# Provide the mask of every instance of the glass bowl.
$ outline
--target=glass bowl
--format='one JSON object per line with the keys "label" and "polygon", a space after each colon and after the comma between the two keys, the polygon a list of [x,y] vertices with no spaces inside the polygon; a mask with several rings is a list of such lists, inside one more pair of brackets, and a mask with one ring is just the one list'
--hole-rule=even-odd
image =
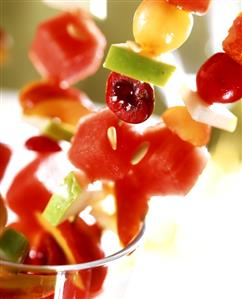
{"label": "glass bowl", "polygon": [[[0,299],[7,299],[75,299],[99,298],[114,299],[125,298],[125,290],[131,276],[135,259],[135,254],[131,254],[136,250],[142,239],[145,227],[144,224],[139,233],[129,245],[102,259],[96,260],[90,262],[78,264],[54,266],[37,266],[0,261]],[[106,275],[102,286],[104,271]],[[99,285],[102,285],[101,290]],[[83,281],[85,286],[83,288]]]}

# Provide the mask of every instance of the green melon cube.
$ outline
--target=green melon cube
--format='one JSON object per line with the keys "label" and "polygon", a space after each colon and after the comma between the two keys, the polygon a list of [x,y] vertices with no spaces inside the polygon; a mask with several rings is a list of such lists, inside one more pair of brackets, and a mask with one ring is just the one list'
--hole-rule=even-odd
{"label": "green melon cube", "polygon": [[157,86],[164,86],[177,67],[166,63],[165,63],[153,58],[148,57],[136,52],[131,49],[125,44],[113,44],[110,48],[103,66],[110,70],[132,78],[141,81],[147,82],[153,84]]}
{"label": "green melon cube", "polygon": [[44,135],[57,141],[63,140],[70,141],[74,134],[75,130],[75,128],[69,124],[63,123],[56,119],[53,119],[49,121],[49,122],[46,126],[42,131],[42,132]]}
{"label": "green melon cube", "polygon": [[11,262],[20,263],[24,260],[27,254],[29,247],[29,243],[25,236],[21,233],[11,228],[6,228],[0,236],[0,260],[3,260]]}

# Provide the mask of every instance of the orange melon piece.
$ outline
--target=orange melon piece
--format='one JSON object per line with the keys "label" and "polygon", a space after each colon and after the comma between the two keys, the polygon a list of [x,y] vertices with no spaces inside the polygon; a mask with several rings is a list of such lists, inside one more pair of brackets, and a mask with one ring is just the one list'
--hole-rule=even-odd
{"label": "orange melon piece", "polygon": [[196,146],[201,146],[205,145],[209,142],[211,133],[211,127],[203,123],[198,122],[192,119],[192,118],[186,107],[182,106],[176,106],[168,109],[162,114],[162,118],[169,129],[176,134],[183,140],[188,142]]}

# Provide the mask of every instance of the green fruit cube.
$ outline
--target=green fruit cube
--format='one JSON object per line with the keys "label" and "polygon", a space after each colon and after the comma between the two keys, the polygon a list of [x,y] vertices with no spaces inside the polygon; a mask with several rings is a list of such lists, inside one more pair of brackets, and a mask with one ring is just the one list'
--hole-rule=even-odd
{"label": "green fruit cube", "polygon": [[140,53],[134,51],[125,44],[113,44],[110,48],[103,66],[110,70],[132,78],[141,81],[150,83],[159,86],[164,86],[177,67],[166,63],[165,63],[153,58],[151,58]]}
{"label": "green fruit cube", "polygon": [[3,260],[11,262],[22,263],[25,258],[27,254],[29,247],[29,243],[25,236],[21,233],[11,228],[6,228],[0,236],[0,260]]}
{"label": "green fruit cube", "polygon": [[72,126],[68,124],[60,122],[59,120],[53,119],[49,121],[49,122],[46,126],[42,131],[42,132],[44,135],[57,141],[63,140],[70,141],[74,134],[75,130],[76,129]]}

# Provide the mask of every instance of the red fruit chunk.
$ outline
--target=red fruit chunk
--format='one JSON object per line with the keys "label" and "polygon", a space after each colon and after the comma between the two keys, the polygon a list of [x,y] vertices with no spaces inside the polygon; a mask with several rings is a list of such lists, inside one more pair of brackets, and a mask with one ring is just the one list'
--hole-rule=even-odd
{"label": "red fruit chunk", "polygon": [[[100,240],[98,242],[96,232],[93,236],[93,227],[86,224],[81,218],[77,218],[75,222],[71,223],[67,221],[63,223],[58,226],[61,232],[73,254],[77,263],[90,262],[99,259],[104,258],[104,253],[100,246]],[[94,294],[100,290],[107,273],[107,267],[98,267],[92,269],[89,271],[84,271],[80,272],[85,285],[89,293]],[[84,290],[75,291],[77,290],[72,290],[74,294],[78,293],[82,294]],[[71,293],[69,289],[68,294]],[[68,282],[73,284],[72,281]]]}
{"label": "red fruit chunk", "polygon": [[108,107],[116,114],[118,118],[126,122],[131,123],[140,123],[144,121],[149,118],[153,111],[154,107],[154,95],[153,88],[147,83],[142,82],[119,74],[112,71],[109,76],[107,81],[106,92],[106,102]]}
{"label": "red fruit chunk", "polygon": [[195,1],[187,0],[165,0],[169,3],[177,6],[184,10],[185,10],[198,14],[203,14],[207,12],[210,4],[211,0],[193,0]]}
{"label": "red fruit chunk", "polygon": [[211,104],[216,102],[219,103],[229,103],[234,102],[238,100],[242,97],[242,66],[236,62],[225,53],[216,53],[205,62],[201,67],[198,72],[196,77],[197,91],[200,96],[206,103]]}
{"label": "red fruit chunk", "polygon": [[25,145],[27,149],[41,153],[50,152],[54,152],[61,151],[61,148],[57,142],[50,138],[46,136],[41,136],[41,135],[39,136],[34,136],[29,138],[25,143]]}
{"label": "red fruit chunk", "polygon": [[7,192],[6,200],[10,208],[21,218],[26,218],[29,222],[31,219],[35,221],[35,217],[34,213],[37,211],[42,211],[45,207],[48,201],[51,196],[51,194],[45,187],[37,178],[37,172],[40,165],[47,156],[48,155],[44,155],[37,158],[25,167],[16,175]]}
{"label": "red fruit chunk", "polygon": [[11,155],[11,151],[8,146],[2,143],[0,143],[0,181],[1,181],[5,172],[7,166],[9,162]]}
{"label": "red fruit chunk", "polygon": [[[70,161],[78,168],[84,171],[91,181],[102,179],[106,179],[115,180],[123,177],[127,172],[130,167],[130,162],[134,152],[135,151],[140,140],[140,135],[136,132],[132,131],[132,127],[124,123],[120,123],[117,117],[108,109],[104,109],[96,113],[85,118],[80,122],[79,127],[73,139],[69,154]],[[110,134],[108,138],[108,133]]]}
{"label": "red fruit chunk", "polygon": [[234,21],[232,26],[229,30],[228,36],[227,36],[223,42],[223,50],[233,59],[242,66],[242,13],[240,13],[236,19]]}
{"label": "red fruit chunk", "polygon": [[55,79],[59,82],[63,82],[64,81],[72,84],[89,76],[95,73],[100,65],[103,56],[103,52],[106,44],[105,38],[88,14],[83,11],[77,11],[72,13],[68,12],[62,14],[40,24],[35,35],[29,54],[30,59],[43,77]]}
{"label": "red fruit chunk", "polygon": [[19,98],[20,103],[22,108],[25,115],[37,115],[47,117],[57,117],[62,121],[71,124],[76,124],[83,115],[90,113],[92,108],[92,104],[85,93],[75,88],[66,88],[62,87],[58,84],[52,81],[40,81],[29,84],[21,90]]}
{"label": "red fruit chunk", "polygon": [[61,148],[57,142],[53,140],[46,136],[34,136],[30,138],[25,142],[25,144],[26,148],[30,150],[42,153],[45,152],[54,152],[61,151]]}
{"label": "red fruit chunk", "polygon": [[43,231],[39,231],[41,232],[36,233],[32,241],[31,239],[28,257],[26,258],[24,262],[25,264],[38,265],[62,265],[67,264],[67,261],[65,256],[62,250],[51,235],[48,233]]}
{"label": "red fruit chunk", "polygon": [[148,210],[148,196],[140,189],[141,182],[131,173],[122,179],[115,182],[115,194],[117,210],[117,222],[118,232],[119,238],[124,245],[129,244],[135,237],[139,232],[143,221]]}
{"label": "red fruit chunk", "polygon": [[167,195],[186,195],[193,186],[206,164],[206,158],[201,148],[198,148],[187,142],[182,140],[168,129],[161,126],[157,126],[153,128],[147,129],[143,136],[144,141],[150,145],[147,153],[139,163],[133,166],[133,170],[137,180],[142,183],[140,184],[140,188],[147,196],[160,195],[162,196]]}
{"label": "red fruit chunk", "polygon": [[[100,259],[105,257],[103,250],[101,249],[100,240],[101,242],[100,228],[96,225],[88,225],[80,218],[78,218],[75,223],[76,228],[79,232],[78,236],[79,248],[82,246],[81,253],[83,257],[85,262],[87,262]],[[104,265],[103,267],[94,268],[91,272],[91,282],[90,286],[89,291],[93,294],[97,293],[101,288],[107,273],[107,269]],[[82,245],[85,244],[85,246]]]}

